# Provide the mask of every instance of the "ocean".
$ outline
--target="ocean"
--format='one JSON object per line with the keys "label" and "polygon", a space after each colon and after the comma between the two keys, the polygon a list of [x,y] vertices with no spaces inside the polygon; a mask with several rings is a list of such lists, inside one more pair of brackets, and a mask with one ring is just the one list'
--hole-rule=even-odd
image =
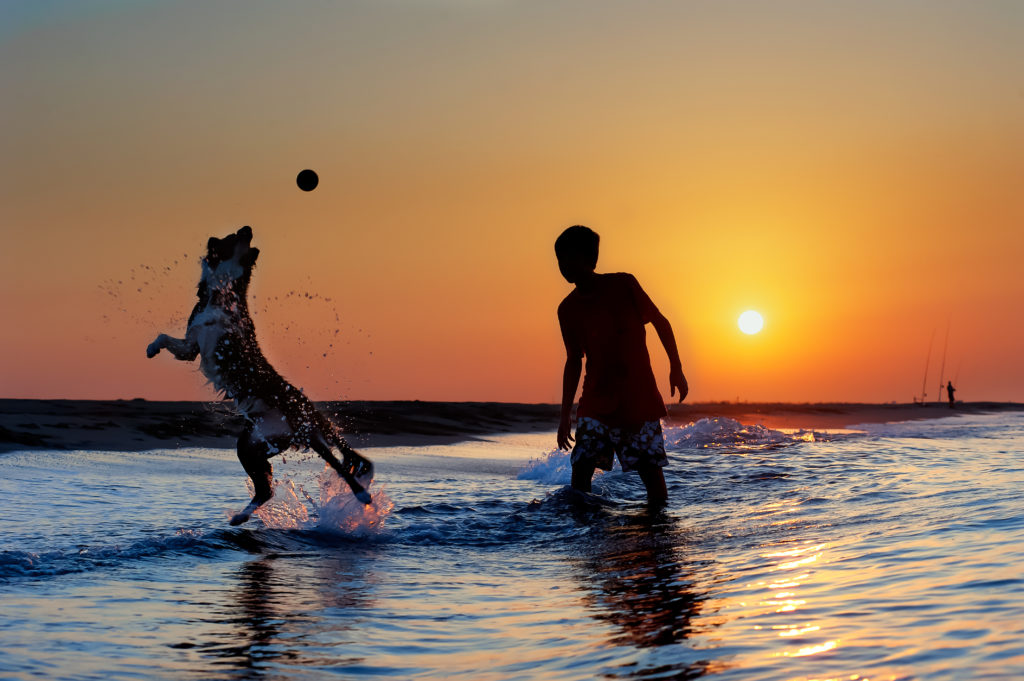
{"label": "ocean", "polygon": [[669,508],[649,512],[638,476],[615,471],[597,476],[592,498],[569,492],[567,454],[553,451],[554,434],[503,435],[450,445],[366,448],[377,467],[372,507],[359,505],[316,458],[294,452],[274,465],[280,483],[275,501],[243,528],[228,528],[227,519],[248,501],[245,476],[231,449],[188,449],[124,452],[34,450],[0,454],[0,679],[462,679],[466,681],[719,678],[745,680],[1024,679],[1024,414],[1007,413],[857,427],[837,432],[777,431],[720,418],[667,429]]}

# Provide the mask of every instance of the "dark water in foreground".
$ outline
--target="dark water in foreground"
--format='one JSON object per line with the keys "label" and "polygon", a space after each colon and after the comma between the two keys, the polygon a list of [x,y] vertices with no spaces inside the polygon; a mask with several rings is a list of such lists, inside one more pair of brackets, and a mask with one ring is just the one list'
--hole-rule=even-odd
{"label": "dark water in foreground", "polygon": [[0,455],[0,678],[121,679],[689,679],[711,674],[723,679],[1016,679],[1024,676],[1024,416],[1014,414],[868,427],[865,433],[786,434],[718,420],[667,431],[673,465],[667,473],[672,503],[663,515],[645,511],[639,479],[615,472],[595,480],[603,502],[582,503],[560,488],[567,480],[564,455],[547,456],[554,435],[511,436],[450,446],[366,450],[378,462],[376,505],[366,513],[337,488],[315,460],[299,456],[277,466],[286,481],[272,509],[243,530],[226,527],[226,517],[247,499],[243,475],[232,451],[199,449],[139,453],[37,452]]}

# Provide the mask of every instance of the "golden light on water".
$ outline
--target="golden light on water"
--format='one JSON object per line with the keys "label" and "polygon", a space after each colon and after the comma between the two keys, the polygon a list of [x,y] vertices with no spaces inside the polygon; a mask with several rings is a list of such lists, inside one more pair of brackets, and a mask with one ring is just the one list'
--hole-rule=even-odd
{"label": "golden light on water", "polygon": [[746,334],[751,335],[759,333],[763,328],[764,324],[764,320],[761,314],[753,310],[747,310],[740,315],[738,321],[738,325],[741,331]]}
{"label": "golden light on water", "polygon": [[795,652],[787,653],[782,654],[787,657],[804,657],[828,651],[833,649],[838,645],[839,641],[837,640],[831,640],[819,645],[809,646],[800,649]]}
{"label": "golden light on water", "polygon": [[782,629],[779,633],[779,637],[790,637],[801,636],[806,634],[815,632],[820,630],[820,626],[807,626],[800,628],[794,625],[792,626],[772,627],[776,629]]}

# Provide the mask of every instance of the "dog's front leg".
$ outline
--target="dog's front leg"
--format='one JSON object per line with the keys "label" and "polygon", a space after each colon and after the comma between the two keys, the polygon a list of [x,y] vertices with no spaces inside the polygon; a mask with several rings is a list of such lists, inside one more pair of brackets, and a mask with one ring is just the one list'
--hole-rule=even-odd
{"label": "dog's front leg", "polygon": [[190,339],[187,334],[185,339],[174,338],[165,334],[160,334],[147,348],[146,354],[149,359],[158,354],[163,349],[167,349],[176,359],[184,361],[192,361],[199,355],[199,348],[198,344],[194,339]]}

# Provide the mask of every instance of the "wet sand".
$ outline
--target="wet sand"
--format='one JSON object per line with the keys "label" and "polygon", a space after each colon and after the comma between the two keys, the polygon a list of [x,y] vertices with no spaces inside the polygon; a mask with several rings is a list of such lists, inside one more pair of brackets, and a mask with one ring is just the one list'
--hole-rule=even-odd
{"label": "wet sand", "polygon": [[[175,402],[136,400],[89,401],[0,399],[0,452],[29,449],[76,449],[110,451],[139,451],[180,447],[233,447],[243,422],[228,402]],[[441,444],[485,437],[494,433],[555,431],[559,406],[550,404],[523,404],[486,402],[356,401],[318,403],[343,428],[352,444],[360,447]],[[773,428],[840,429],[858,424],[948,417],[952,415],[1024,410],[1022,403],[960,402],[953,411],[947,405],[883,404],[702,403],[669,405],[669,423],[682,424],[710,417],[728,417],[746,424],[760,424]]]}
{"label": "wet sand", "polygon": [[[113,451],[139,451],[180,447],[233,448],[244,423],[230,402],[182,402],[135,400],[89,401],[0,399],[0,452],[38,448]],[[342,427],[348,440],[356,447],[443,444],[505,432],[532,432],[556,429],[558,417],[558,406],[496,403],[444,403],[409,401],[390,401],[320,402],[317,406]]]}

